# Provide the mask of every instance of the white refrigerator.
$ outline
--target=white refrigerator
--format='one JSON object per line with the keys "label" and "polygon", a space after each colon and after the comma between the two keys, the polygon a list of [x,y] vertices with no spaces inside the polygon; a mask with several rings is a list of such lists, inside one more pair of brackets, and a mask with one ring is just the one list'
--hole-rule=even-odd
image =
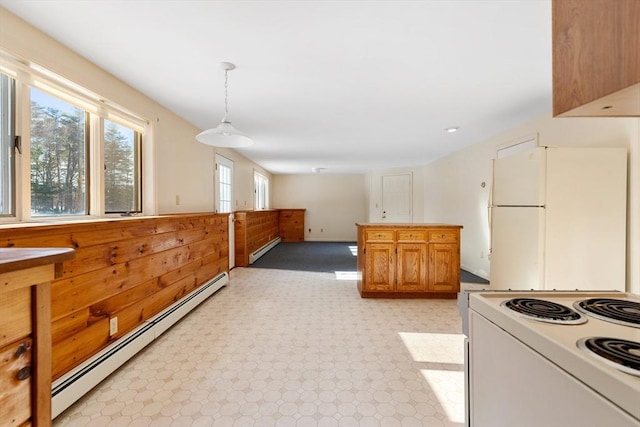
{"label": "white refrigerator", "polygon": [[492,196],[490,204],[490,288],[500,290],[625,290],[626,250],[627,150],[623,148],[593,148],[538,147],[494,160],[493,171]]}

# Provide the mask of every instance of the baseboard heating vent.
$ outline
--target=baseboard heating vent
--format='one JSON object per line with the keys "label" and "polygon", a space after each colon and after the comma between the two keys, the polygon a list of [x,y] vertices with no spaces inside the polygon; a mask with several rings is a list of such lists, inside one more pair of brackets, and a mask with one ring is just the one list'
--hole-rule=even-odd
{"label": "baseboard heating vent", "polygon": [[56,417],[154,340],[197,306],[229,282],[228,272],[224,272],[214,278],[183,298],[148,320],[138,327],[80,365],[58,379],[52,385],[52,418]]}
{"label": "baseboard heating vent", "polygon": [[228,283],[228,273],[225,272],[208,282],[158,314],[146,321],[153,324],[153,331],[156,338],[205,300],[216,292]]}
{"label": "baseboard heating vent", "polygon": [[249,255],[249,264],[253,264],[253,263],[267,252],[278,244],[282,241],[281,237],[277,237],[257,250]]}

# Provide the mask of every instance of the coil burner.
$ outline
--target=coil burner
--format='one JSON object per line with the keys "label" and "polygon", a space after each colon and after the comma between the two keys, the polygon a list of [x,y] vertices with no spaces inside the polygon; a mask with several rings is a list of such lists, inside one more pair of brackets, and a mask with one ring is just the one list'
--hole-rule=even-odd
{"label": "coil burner", "polygon": [[587,322],[587,319],[579,313],[569,307],[554,302],[532,298],[514,298],[501,303],[501,305],[513,311],[519,316],[525,318],[549,323],[562,324],[581,324]]}
{"label": "coil burner", "polygon": [[581,338],[577,343],[577,346],[603,362],[623,372],[640,377],[640,343],[623,339],[602,337]]}
{"label": "coil burner", "polygon": [[602,320],[630,327],[640,328],[640,303],[634,301],[618,299],[604,298],[592,298],[574,302],[573,306],[577,310],[589,316]]}

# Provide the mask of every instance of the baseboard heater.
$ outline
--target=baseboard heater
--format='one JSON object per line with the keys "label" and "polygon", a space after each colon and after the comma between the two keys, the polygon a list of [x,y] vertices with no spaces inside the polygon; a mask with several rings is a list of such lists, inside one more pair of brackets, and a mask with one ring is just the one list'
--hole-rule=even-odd
{"label": "baseboard heater", "polygon": [[278,244],[282,241],[281,237],[277,237],[271,241],[260,248],[249,255],[249,264],[253,264],[253,263],[267,252]]}
{"label": "baseboard heater", "polygon": [[224,272],[209,281],[153,317],[144,322],[136,329],[117,340],[112,344],[58,379],[52,383],[52,418],[56,417],[154,340],[197,306],[229,282],[228,272]]}

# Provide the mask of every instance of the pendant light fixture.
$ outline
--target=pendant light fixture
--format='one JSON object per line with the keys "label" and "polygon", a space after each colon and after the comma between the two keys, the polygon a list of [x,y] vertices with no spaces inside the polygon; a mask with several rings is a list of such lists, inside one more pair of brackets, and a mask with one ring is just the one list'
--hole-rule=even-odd
{"label": "pendant light fixture", "polygon": [[249,137],[233,127],[228,119],[228,72],[235,69],[235,65],[228,62],[223,62],[219,63],[225,74],[225,88],[224,92],[225,104],[225,113],[221,122],[217,127],[203,131],[196,136],[196,140],[201,143],[217,147],[230,147],[232,148],[249,146],[253,144],[253,140]]}

